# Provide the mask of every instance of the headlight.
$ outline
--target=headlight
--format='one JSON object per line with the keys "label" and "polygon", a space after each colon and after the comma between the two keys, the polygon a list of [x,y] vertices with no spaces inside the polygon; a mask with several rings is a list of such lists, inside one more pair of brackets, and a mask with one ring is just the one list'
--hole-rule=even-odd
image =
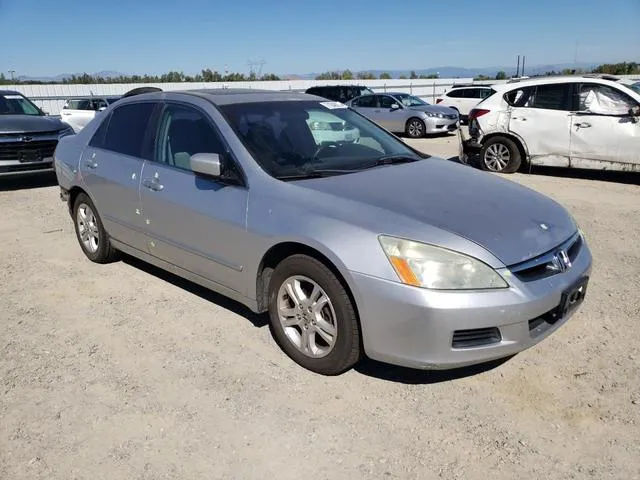
{"label": "headlight", "polygon": [[429,117],[440,118],[444,118],[444,115],[440,113],[430,112],[425,112],[426,116]]}
{"label": "headlight", "polygon": [[403,283],[430,289],[443,290],[490,289],[507,288],[508,284],[494,269],[481,261],[463,254],[443,248],[422,243],[388,236],[380,236],[379,239],[382,247],[398,276]]}
{"label": "headlight", "polygon": [[72,127],[70,126],[67,127],[63,129],[58,132],[58,138],[62,138],[62,137],[75,134],[75,133]]}

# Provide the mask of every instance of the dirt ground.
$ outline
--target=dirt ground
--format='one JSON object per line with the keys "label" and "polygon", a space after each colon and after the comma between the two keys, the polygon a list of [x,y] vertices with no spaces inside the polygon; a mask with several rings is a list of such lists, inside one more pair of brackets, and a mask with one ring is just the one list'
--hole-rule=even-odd
{"label": "dirt ground", "polygon": [[[562,172],[543,171],[533,175],[512,175],[507,177],[553,197],[569,208],[585,231],[594,256],[594,271],[584,308],[549,339],[503,363],[448,372],[420,372],[367,361],[342,376],[329,378],[312,374],[295,365],[276,347],[263,317],[255,317],[233,302],[131,259],[107,266],[92,265],[83,255],[75,239],[72,224],[51,177],[0,182],[0,479],[299,479],[304,478],[331,479],[640,479],[640,191],[636,177],[603,177],[599,174],[562,176]],[[455,136],[414,142],[422,148],[447,158],[457,155]]]}

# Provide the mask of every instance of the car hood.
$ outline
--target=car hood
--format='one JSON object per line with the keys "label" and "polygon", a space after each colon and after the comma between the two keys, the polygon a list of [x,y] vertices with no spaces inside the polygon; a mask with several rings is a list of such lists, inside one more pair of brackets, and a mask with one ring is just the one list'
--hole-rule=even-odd
{"label": "car hood", "polygon": [[456,114],[455,110],[451,109],[452,108],[436,105],[425,105],[423,106],[416,106],[410,107],[411,110],[443,114],[447,115]]}
{"label": "car hood", "polygon": [[482,246],[507,266],[525,261],[548,251],[565,241],[577,230],[577,226],[567,211],[552,199],[514,182],[488,173],[440,159],[430,158],[413,163],[380,167],[356,173],[295,182],[298,186],[360,203],[377,207],[394,214],[456,234]]}
{"label": "car hood", "polygon": [[60,130],[67,126],[58,119],[46,116],[24,115],[0,115],[0,133],[29,133],[50,132]]}

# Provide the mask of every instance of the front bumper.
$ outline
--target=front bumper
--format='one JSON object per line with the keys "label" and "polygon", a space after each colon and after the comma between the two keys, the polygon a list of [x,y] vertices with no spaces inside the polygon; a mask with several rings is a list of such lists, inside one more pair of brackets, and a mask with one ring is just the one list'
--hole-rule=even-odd
{"label": "front bumper", "polygon": [[445,118],[433,117],[426,117],[425,121],[425,134],[434,134],[452,132],[459,128],[459,118],[449,119]]}
{"label": "front bumper", "polygon": [[[570,270],[538,281],[522,282],[512,276],[509,277],[510,289],[479,292],[457,292],[431,291],[352,272],[361,323],[365,353],[373,359],[388,363],[420,369],[449,369],[481,363],[513,355],[537,344],[564,324],[574,312],[552,319],[551,312],[557,312],[565,291],[578,282],[589,277],[593,258],[585,241]],[[461,332],[478,329],[499,332],[499,338],[488,344],[460,347],[456,339],[467,334]]]}
{"label": "front bumper", "polygon": [[0,177],[20,176],[46,172],[54,172],[53,161],[53,157],[47,157],[38,161],[30,162],[25,162],[18,160],[0,160]]}

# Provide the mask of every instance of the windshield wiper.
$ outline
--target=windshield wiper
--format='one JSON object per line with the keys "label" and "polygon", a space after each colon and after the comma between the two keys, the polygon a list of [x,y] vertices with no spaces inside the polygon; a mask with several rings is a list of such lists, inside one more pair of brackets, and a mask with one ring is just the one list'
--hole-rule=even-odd
{"label": "windshield wiper", "polygon": [[380,166],[415,162],[421,160],[421,158],[410,156],[412,155],[400,154],[392,154],[379,157],[373,162],[362,166],[357,169],[359,170],[363,170]]}
{"label": "windshield wiper", "polygon": [[305,179],[322,178],[332,176],[357,172],[359,170],[337,169],[316,169],[304,172],[294,173],[287,175],[281,175],[274,177],[280,180],[294,180]]}

